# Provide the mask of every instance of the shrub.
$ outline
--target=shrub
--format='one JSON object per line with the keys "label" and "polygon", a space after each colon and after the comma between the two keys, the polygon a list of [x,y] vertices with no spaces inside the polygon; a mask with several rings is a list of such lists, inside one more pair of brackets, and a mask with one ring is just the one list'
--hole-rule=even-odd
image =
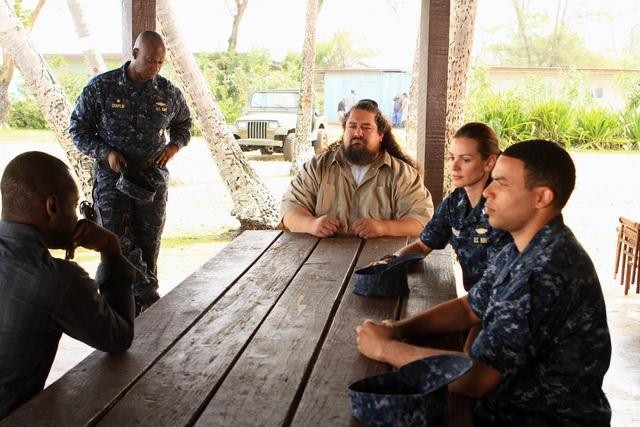
{"label": "shrub", "polygon": [[568,147],[570,143],[570,137],[573,121],[573,113],[566,103],[559,101],[551,101],[553,102],[542,103],[537,105],[531,110],[530,117],[532,124],[532,134],[537,138],[550,140],[562,143]]}
{"label": "shrub", "polygon": [[620,127],[618,117],[613,113],[602,108],[592,108],[590,109],[581,109],[576,112],[576,124],[574,132],[574,141],[579,148],[600,150],[618,148],[622,142],[619,131]]}
{"label": "shrub", "polygon": [[8,123],[10,127],[20,128],[43,129],[47,128],[46,122],[37,104],[33,98],[30,97],[13,103],[10,108],[9,113]]}

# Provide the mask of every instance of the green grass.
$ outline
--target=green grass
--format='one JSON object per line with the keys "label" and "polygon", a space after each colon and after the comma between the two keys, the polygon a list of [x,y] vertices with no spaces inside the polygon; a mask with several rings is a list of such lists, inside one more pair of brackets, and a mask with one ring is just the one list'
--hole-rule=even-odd
{"label": "green grass", "polygon": [[219,233],[209,234],[187,234],[175,236],[171,236],[163,237],[161,243],[161,249],[185,248],[193,245],[213,243],[229,243],[239,234],[239,230],[235,229],[227,229]]}
{"label": "green grass", "polygon": [[56,140],[54,133],[49,130],[23,129],[13,128],[0,128],[0,141],[2,142],[9,141],[14,143],[17,142],[55,142]]}

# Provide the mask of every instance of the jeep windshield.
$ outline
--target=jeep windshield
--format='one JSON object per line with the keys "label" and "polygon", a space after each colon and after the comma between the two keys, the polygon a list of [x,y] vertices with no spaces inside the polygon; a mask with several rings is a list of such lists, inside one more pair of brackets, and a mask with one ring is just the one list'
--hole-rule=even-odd
{"label": "jeep windshield", "polygon": [[253,94],[250,101],[250,108],[288,108],[295,109],[299,108],[299,94],[294,92],[259,92]]}

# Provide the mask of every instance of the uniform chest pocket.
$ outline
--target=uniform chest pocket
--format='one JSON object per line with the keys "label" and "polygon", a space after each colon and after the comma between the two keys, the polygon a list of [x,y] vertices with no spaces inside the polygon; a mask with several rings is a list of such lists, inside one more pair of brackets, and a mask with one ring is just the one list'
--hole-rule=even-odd
{"label": "uniform chest pocket", "polygon": [[103,107],[102,121],[105,128],[112,130],[116,130],[125,127],[129,127],[131,121],[135,115],[131,108],[131,104],[128,99],[116,96],[112,96],[107,98]]}
{"label": "uniform chest pocket", "polygon": [[150,105],[148,105],[148,110],[151,123],[155,130],[159,132],[163,130],[168,126],[170,114],[169,109],[168,103],[164,100],[156,98],[150,101]]}
{"label": "uniform chest pocket", "polygon": [[490,244],[490,231],[488,228],[480,226],[470,228],[467,236],[468,242],[473,244],[486,246]]}

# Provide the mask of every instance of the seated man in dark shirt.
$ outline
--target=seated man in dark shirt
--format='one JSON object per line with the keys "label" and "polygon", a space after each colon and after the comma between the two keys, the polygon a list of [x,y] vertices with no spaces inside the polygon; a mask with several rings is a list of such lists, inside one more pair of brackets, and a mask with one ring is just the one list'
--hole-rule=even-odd
{"label": "seated man in dark shirt", "polygon": [[[132,344],[134,326],[134,301],[132,291],[134,271],[122,258],[118,237],[88,220],[77,220],[78,190],[67,166],[57,158],[41,152],[27,152],[16,157],[6,166],[0,185],[2,196],[2,219],[0,223],[0,420],[42,390],[50,370],[63,332],[100,350],[110,352],[122,352]],[[101,253],[102,262],[95,281],[80,267],[72,262],[52,257],[47,248],[66,249],[70,259],[78,245]]]}
{"label": "seated man in dark shirt", "polygon": [[472,326],[482,324],[482,330],[468,352],[474,363],[471,371],[449,385],[449,390],[478,399],[474,413],[475,425],[608,425],[612,412],[602,389],[602,380],[610,364],[611,348],[604,301],[599,281],[590,258],[563,221],[561,212],[575,186],[575,168],[569,154],[557,144],[548,141],[536,140],[522,142],[507,148],[499,159],[492,173],[493,181],[484,191],[485,205],[491,226],[508,231],[514,240],[500,251],[489,265],[483,277],[464,297],[444,303],[416,316],[400,321],[383,321],[380,325],[368,320],[358,327],[358,346],[361,353],[370,358],[400,366],[416,359],[449,352],[411,345],[402,340],[426,335],[463,331]]}

